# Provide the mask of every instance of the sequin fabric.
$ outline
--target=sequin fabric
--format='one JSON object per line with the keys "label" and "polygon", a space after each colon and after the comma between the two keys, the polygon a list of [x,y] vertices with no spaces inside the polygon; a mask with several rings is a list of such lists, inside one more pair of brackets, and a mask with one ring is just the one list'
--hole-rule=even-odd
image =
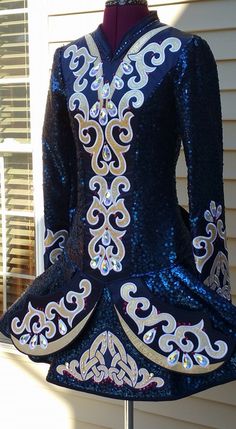
{"label": "sequin fabric", "polygon": [[[202,37],[182,31],[159,21],[154,10],[126,34],[116,51],[112,53],[100,26],[94,32],[56,49],[53,61],[42,135],[45,225],[44,254],[45,271],[30,284],[24,293],[0,318],[0,331],[13,340],[13,344],[33,361],[49,363],[47,381],[63,387],[118,399],[161,401],[178,399],[236,379],[236,307],[232,304],[229,273],[224,201],[222,119],[217,67],[211,48]],[[187,184],[189,211],[179,205],[176,187],[176,165],[182,142],[188,171]]]}

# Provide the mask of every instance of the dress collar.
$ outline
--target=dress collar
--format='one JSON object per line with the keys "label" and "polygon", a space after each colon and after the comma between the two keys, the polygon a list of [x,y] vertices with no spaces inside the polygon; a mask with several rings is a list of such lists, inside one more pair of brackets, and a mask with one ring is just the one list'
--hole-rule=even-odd
{"label": "dress collar", "polygon": [[159,19],[156,11],[150,11],[148,15],[143,18],[135,25],[128,30],[123,37],[117,47],[113,54],[110,45],[102,28],[102,24],[99,25],[96,30],[91,33],[91,35],[97,45],[100,52],[101,58],[113,61],[119,58],[123,53],[126,50],[133,44],[138,37],[139,37],[146,31],[155,23],[160,25],[164,25]]}

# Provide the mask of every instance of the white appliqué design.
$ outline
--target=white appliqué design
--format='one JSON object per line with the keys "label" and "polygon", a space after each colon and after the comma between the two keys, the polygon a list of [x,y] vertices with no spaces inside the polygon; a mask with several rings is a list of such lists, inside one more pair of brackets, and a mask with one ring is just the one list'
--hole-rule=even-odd
{"label": "white appliqu\u00e9 design", "polygon": [[44,255],[46,251],[46,249],[52,247],[59,239],[59,247],[56,248],[52,250],[49,254],[49,259],[52,264],[54,264],[58,259],[59,255],[61,255],[65,246],[68,236],[68,231],[64,229],[59,230],[54,233],[51,229],[46,229],[46,236],[44,240]]}
{"label": "white appliqu\u00e9 design", "polygon": [[[207,236],[200,235],[195,237],[192,242],[195,249],[201,249],[205,253],[201,256],[194,254],[197,270],[201,273],[205,264],[213,255],[215,247],[214,245],[215,241],[220,239],[223,241],[225,250],[227,251],[227,245],[226,230],[220,217],[222,213],[222,206],[219,204],[216,208],[216,203],[212,199],[209,209],[205,210],[204,217],[207,222],[206,229]],[[212,264],[210,274],[203,282],[205,284],[225,298],[229,300],[231,299],[231,294],[228,259],[225,253],[218,251]],[[220,279],[220,273],[223,276],[222,285]]]}
{"label": "white appliqu\u00e9 design", "polygon": [[12,319],[11,326],[12,332],[18,336],[22,334],[18,342],[23,346],[27,344],[29,350],[47,349],[49,345],[49,341],[52,342],[57,333],[60,337],[66,335],[70,328],[72,328],[73,321],[77,315],[83,311],[85,307],[85,299],[90,295],[92,288],[90,281],[87,279],[82,279],[79,284],[79,288],[82,292],[68,291],[65,297],[62,297],[59,302],[52,301],[48,303],[43,311],[33,307],[30,300],[28,304],[28,311],[21,322],[17,316]]}
{"label": "white appliqu\u00e9 design", "polygon": [[[57,366],[56,371],[60,374],[64,376],[68,374],[78,381],[84,381],[92,379],[94,382],[99,383],[109,378],[118,386],[122,386],[126,384],[132,388],[139,389],[146,387],[151,383],[155,383],[158,388],[164,386],[164,380],[159,377],[154,377],[154,373],[150,373],[144,368],[138,369],[137,363],[126,351],[118,337],[109,331],[105,331],[97,336],[93,342],[90,348],[83,353],[79,361],[77,360],[73,360],[62,365]],[[109,367],[107,366],[104,355],[109,353],[111,360]]]}
{"label": "white appliqu\u00e9 design", "polygon": [[[124,154],[129,150],[133,135],[131,120],[134,115],[130,110],[130,106],[136,109],[142,106],[144,100],[144,96],[141,90],[148,84],[149,74],[155,71],[157,67],[165,62],[165,49],[170,45],[170,52],[177,52],[181,46],[181,41],[174,37],[168,37],[160,44],[152,42],[143,48],[146,43],[159,32],[164,30],[169,26],[163,26],[148,32],[138,39],[128,51],[115,73],[110,83],[104,81],[103,66],[98,49],[90,33],[85,36],[89,51],[85,47],[78,49],[76,45],[70,45],[64,52],[65,59],[71,57],[69,66],[76,78],[73,87],[74,91],[69,101],[69,107],[71,111],[78,110],[81,112],[74,115],[79,124],[79,137],[85,149],[91,156],[91,166],[95,174],[89,182],[89,187],[93,192],[97,191],[98,196],[93,196],[93,201],[87,213],[87,222],[95,228],[88,229],[93,237],[88,246],[88,252],[91,258],[90,265],[93,269],[99,269],[102,275],[107,275],[111,270],[122,271],[122,261],[125,255],[125,248],[122,239],[130,222],[130,215],[126,208],[122,193],[130,192],[130,183],[125,174],[127,168]],[[97,101],[90,107],[87,98],[83,92],[88,84],[86,73],[93,78],[89,88],[97,94]],[[112,99],[115,91],[120,91],[127,84],[127,89],[121,98],[117,106]],[[145,55],[150,51],[154,52],[150,65],[145,64]],[[115,177],[109,185],[105,177],[110,173]],[[132,74],[125,83],[124,78]],[[98,251],[94,250],[98,243]],[[112,252],[115,246],[116,253]],[[116,129],[116,136],[113,135]],[[100,226],[96,228],[99,222]]]}
{"label": "white appliqu\u00e9 design", "polygon": [[[204,330],[204,321],[203,319],[194,325],[188,323],[178,326],[174,317],[169,313],[162,313],[153,305],[150,302],[146,297],[135,297],[134,295],[137,291],[137,287],[133,282],[128,282],[123,284],[120,290],[120,295],[127,304],[126,311],[129,316],[136,324],[138,328],[138,334],[143,333],[146,327],[154,327],[143,334],[143,342],[151,345],[158,334],[158,345],[161,350],[166,353],[170,353],[166,359],[168,365],[173,366],[178,364],[181,350],[182,354],[182,367],[188,370],[195,365],[189,353],[191,352],[196,363],[202,367],[209,367],[209,359],[205,354],[214,359],[221,359],[226,355],[228,348],[226,342],[219,340],[215,341],[214,349],[207,334]],[[137,309],[147,312],[150,308],[150,313],[144,317],[137,316]],[[192,334],[198,342],[197,347],[194,342],[187,338],[188,333]],[[164,321],[159,328],[156,325]],[[178,347],[174,351],[174,344]],[[162,330],[164,333],[160,334]]]}

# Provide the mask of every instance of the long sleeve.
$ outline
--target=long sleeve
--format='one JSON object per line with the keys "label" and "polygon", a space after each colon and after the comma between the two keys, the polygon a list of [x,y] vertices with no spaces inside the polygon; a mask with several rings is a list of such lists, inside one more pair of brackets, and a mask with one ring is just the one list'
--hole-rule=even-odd
{"label": "long sleeve", "polygon": [[47,97],[42,136],[43,174],[44,216],[45,231],[44,240],[44,267],[45,269],[55,262],[63,251],[66,241],[68,237],[76,205],[76,158],[75,147],[67,107],[64,83],[61,68],[61,48],[57,48],[54,55]]}
{"label": "long sleeve", "polygon": [[223,140],[221,103],[217,65],[211,49],[206,40],[197,35],[193,35],[183,49],[174,71],[174,90],[179,132],[182,140],[187,168],[187,185],[189,205],[189,222],[192,241],[191,245],[198,278],[206,285],[220,295],[231,301],[229,269],[225,217],[224,187],[223,178]]}

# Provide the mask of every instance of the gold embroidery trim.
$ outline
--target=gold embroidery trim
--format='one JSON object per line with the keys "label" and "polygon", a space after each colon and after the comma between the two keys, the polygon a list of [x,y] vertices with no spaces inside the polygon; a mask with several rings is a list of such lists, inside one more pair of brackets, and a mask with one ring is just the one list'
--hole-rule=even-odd
{"label": "gold embroidery trim", "polygon": [[147,358],[157,364],[169,370],[177,372],[192,374],[198,374],[210,372],[216,369],[222,365],[224,361],[214,364],[211,364],[205,368],[195,365],[190,369],[184,368],[180,362],[173,367],[168,364],[166,358],[159,353],[155,351],[147,345],[145,344],[133,333],[116,308],[115,307],[120,322],[126,334],[131,342],[137,350],[141,353]]}
{"label": "gold embroidery trim", "polygon": [[16,348],[21,352],[26,354],[28,355],[37,356],[41,356],[48,355],[57,351],[68,345],[81,331],[82,330],[95,309],[96,305],[95,305],[89,314],[79,323],[66,335],[65,335],[61,338],[48,344],[47,349],[42,349],[39,344],[33,349],[29,348],[29,344],[25,344],[23,345],[12,335],[11,334],[11,339]]}
{"label": "gold embroidery trim", "polygon": [[[82,355],[79,361],[75,359],[62,365],[57,366],[56,371],[60,374],[65,376],[69,374],[79,381],[86,381],[91,379],[98,384],[109,377],[117,386],[122,386],[126,384],[133,388],[140,389],[146,387],[151,383],[155,383],[157,388],[164,386],[164,381],[162,378],[154,376],[154,374],[149,372],[146,368],[139,368],[136,362],[126,351],[124,346],[116,335],[109,331],[104,331],[96,337],[92,344]],[[109,352],[111,358],[111,362],[108,368],[104,355]]]}

